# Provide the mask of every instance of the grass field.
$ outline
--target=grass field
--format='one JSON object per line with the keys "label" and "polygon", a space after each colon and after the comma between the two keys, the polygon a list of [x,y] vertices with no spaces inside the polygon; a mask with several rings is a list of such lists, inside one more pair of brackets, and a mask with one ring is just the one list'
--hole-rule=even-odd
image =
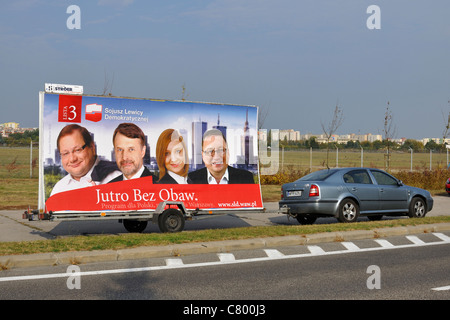
{"label": "grass field", "polygon": [[[362,166],[383,169],[387,169],[387,156],[385,152],[373,152],[357,150],[334,149],[329,151],[328,162],[328,167],[358,167]],[[390,170],[395,173],[397,171],[406,170],[421,171],[427,169],[434,169],[447,168],[448,164],[447,153],[432,153],[430,163],[430,153],[413,153],[411,158],[411,153],[407,152],[391,152],[390,157]],[[327,154],[326,150],[294,150],[279,152],[279,169],[282,170],[287,168],[291,168],[301,170],[310,169],[314,170],[327,168]],[[261,158],[262,164],[269,161],[263,158]]]}
{"label": "grass field", "polygon": [[36,208],[38,201],[38,170],[37,166],[38,160],[38,148],[32,149],[31,171],[30,168],[30,148],[0,148],[0,209],[25,209],[29,206],[32,208]]}

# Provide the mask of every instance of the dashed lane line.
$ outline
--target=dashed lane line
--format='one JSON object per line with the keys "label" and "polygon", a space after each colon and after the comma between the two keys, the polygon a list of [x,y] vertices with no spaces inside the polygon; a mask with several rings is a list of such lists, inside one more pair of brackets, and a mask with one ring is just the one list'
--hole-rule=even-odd
{"label": "dashed lane line", "polygon": [[381,247],[385,248],[389,248],[396,247],[393,244],[386,240],[382,239],[375,239],[374,241],[378,243]]}
{"label": "dashed lane line", "polygon": [[449,291],[450,289],[450,284],[449,286],[445,286],[441,287],[432,288],[433,291]]}
{"label": "dashed lane line", "polygon": [[[71,272],[50,274],[43,274],[22,276],[0,277],[0,282],[27,280],[32,280],[69,277],[77,275],[78,276],[103,275],[136,272],[143,272],[184,268],[190,268],[242,263],[259,262],[272,260],[293,259],[318,256],[333,255],[347,253],[364,252],[393,249],[407,248],[438,245],[445,244],[450,244],[450,237],[440,233],[431,233],[442,241],[432,242],[424,242],[416,237],[408,235],[407,239],[411,241],[411,244],[398,245],[394,245],[386,240],[380,239],[373,240],[378,243],[379,247],[360,248],[351,242],[341,242],[345,250],[326,251],[316,245],[311,245],[307,246],[309,253],[293,254],[285,255],[275,249],[264,249],[266,257],[251,258],[243,259],[236,259],[234,255],[230,253],[218,253],[219,261],[192,263],[185,264],[181,258],[169,258],[165,260],[166,265],[148,267],[132,268],[77,272],[75,274]],[[450,290],[450,286],[446,286],[432,289],[436,291]]]}
{"label": "dashed lane line", "polygon": [[307,247],[309,251],[310,251],[312,255],[321,255],[326,253],[321,247],[314,245],[310,245],[308,246]]}
{"label": "dashed lane line", "polygon": [[356,251],[360,250],[360,248],[352,242],[341,242],[342,245],[349,251]]}
{"label": "dashed lane line", "polygon": [[219,253],[218,255],[220,262],[226,263],[227,262],[232,262],[236,260],[234,255],[230,253]]}
{"label": "dashed lane line", "polygon": [[265,252],[268,257],[274,259],[280,259],[284,257],[285,255],[279,251],[275,249],[264,249]]}

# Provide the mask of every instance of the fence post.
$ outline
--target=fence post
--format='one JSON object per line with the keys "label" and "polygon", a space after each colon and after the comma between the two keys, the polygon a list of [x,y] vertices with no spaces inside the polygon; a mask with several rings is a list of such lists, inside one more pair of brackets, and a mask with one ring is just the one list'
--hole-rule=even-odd
{"label": "fence post", "polygon": [[30,180],[32,177],[32,151],[33,147],[32,144],[32,140],[30,137]]}
{"label": "fence post", "polygon": [[411,156],[410,167],[410,172],[412,172],[413,162],[413,149],[411,148],[409,148],[411,152]]}
{"label": "fence post", "polygon": [[310,172],[312,172],[312,147],[310,147]]}

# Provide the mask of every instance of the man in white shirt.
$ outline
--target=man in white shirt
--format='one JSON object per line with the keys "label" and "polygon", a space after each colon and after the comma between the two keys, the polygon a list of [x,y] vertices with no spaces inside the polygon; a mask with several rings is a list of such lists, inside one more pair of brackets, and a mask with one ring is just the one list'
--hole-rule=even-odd
{"label": "man in white shirt", "polygon": [[105,183],[121,174],[114,163],[97,159],[95,144],[88,130],[76,124],[71,124],[62,129],[57,139],[57,147],[60,153],[62,166],[68,173],[66,176],[56,183],[52,190],[51,195],[66,191],[82,188]]}

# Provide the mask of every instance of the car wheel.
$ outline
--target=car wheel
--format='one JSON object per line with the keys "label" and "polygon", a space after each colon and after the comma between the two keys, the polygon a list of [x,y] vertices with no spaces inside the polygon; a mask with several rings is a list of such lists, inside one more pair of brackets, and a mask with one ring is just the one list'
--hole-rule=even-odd
{"label": "car wheel", "polygon": [[418,218],[425,217],[425,216],[427,212],[426,204],[423,199],[416,197],[414,198],[413,198],[410,204],[409,212],[408,216],[412,218]]}
{"label": "car wheel", "polygon": [[296,218],[298,222],[302,225],[307,225],[314,224],[315,220],[316,222],[317,217],[311,215],[307,215],[297,214]]}
{"label": "car wheel", "polygon": [[357,219],[359,215],[359,207],[356,203],[356,202],[350,199],[344,199],[340,204],[339,208],[339,212],[338,219],[341,222],[348,223],[355,222]]}

